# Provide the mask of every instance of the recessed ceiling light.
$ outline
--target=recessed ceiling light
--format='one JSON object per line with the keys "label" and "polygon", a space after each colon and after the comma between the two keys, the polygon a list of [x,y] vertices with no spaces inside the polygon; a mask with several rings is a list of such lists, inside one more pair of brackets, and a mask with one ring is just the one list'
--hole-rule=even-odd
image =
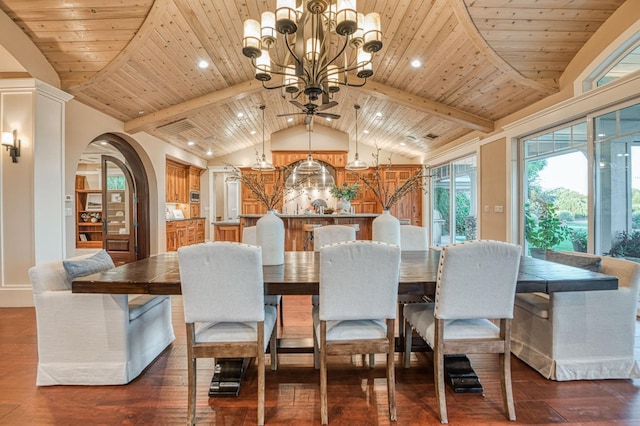
{"label": "recessed ceiling light", "polygon": [[412,61],[411,62],[411,66],[415,68],[419,68],[422,64],[420,60],[416,59]]}
{"label": "recessed ceiling light", "polygon": [[376,117],[382,117],[382,113],[380,112],[376,112]]}
{"label": "recessed ceiling light", "polygon": [[208,62],[204,60],[200,60],[198,64],[198,67],[202,69],[204,69],[208,68],[209,64]]}
{"label": "recessed ceiling light", "polygon": [[368,130],[364,130],[363,133],[365,134],[369,134],[369,131]]}
{"label": "recessed ceiling light", "polygon": [[332,118],[330,117],[325,117],[326,121],[327,121],[331,122],[332,120]]}
{"label": "recessed ceiling light", "polygon": [[191,141],[189,141],[188,140],[187,145],[191,146],[195,145],[195,142]]}
{"label": "recessed ceiling light", "polygon": [[139,110],[138,113],[139,115],[143,115],[145,113],[144,110]]}
{"label": "recessed ceiling light", "polygon": [[206,155],[210,156],[214,154],[213,153],[211,149],[209,149],[206,153]]}
{"label": "recessed ceiling light", "polygon": [[257,131],[254,130],[250,131],[251,136],[252,135],[255,135],[257,133],[255,132]]}
{"label": "recessed ceiling light", "polygon": [[406,143],[404,142],[400,142],[399,145],[402,146],[406,146]]}
{"label": "recessed ceiling light", "polygon": [[244,114],[241,112],[237,114],[237,118],[240,118],[244,117]]}
{"label": "recessed ceiling light", "polygon": [[293,122],[294,120],[294,119],[290,117],[290,118],[287,119],[287,122]]}

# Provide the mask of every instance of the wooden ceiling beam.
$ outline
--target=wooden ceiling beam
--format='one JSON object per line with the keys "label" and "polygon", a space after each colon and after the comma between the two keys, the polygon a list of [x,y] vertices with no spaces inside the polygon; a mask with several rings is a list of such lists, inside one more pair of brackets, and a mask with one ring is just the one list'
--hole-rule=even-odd
{"label": "wooden ceiling beam", "polygon": [[487,133],[494,131],[494,122],[476,115],[424,98],[415,95],[371,80],[368,80],[364,86],[360,87],[353,87],[353,89],[372,96],[402,105],[427,114],[437,116],[443,119],[454,122],[465,127]]}
{"label": "wooden ceiling beam", "polygon": [[262,83],[257,80],[253,79],[248,81],[189,100],[129,121],[125,122],[124,130],[128,133],[134,133],[152,129],[187,117],[188,115],[210,107],[217,106],[249,96],[263,89]]}

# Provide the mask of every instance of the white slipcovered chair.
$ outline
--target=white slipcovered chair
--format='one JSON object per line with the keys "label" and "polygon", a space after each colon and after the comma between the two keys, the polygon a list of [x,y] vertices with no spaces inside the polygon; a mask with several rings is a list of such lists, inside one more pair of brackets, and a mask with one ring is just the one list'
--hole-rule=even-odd
{"label": "white slipcovered chair", "polygon": [[235,242],[211,242],[182,247],[178,251],[187,340],[188,374],[188,424],[194,424],[196,408],[196,358],[224,358],[255,357],[258,376],[258,424],[264,424],[265,385],[265,351],[271,342],[271,363],[274,368],[277,364],[275,324],[277,316],[276,308],[264,304],[261,248]]}
{"label": "white slipcovered chair", "polygon": [[326,225],[314,229],[314,251],[318,252],[322,246],[340,242],[356,240],[356,230],[353,226],[339,225]]}
{"label": "white slipcovered chair", "polygon": [[327,393],[327,355],[344,355],[368,353],[385,353],[387,358],[387,380],[389,415],[392,421],[396,421],[394,356],[395,324],[400,257],[400,249],[396,246],[378,242],[366,241],[352,241],[323,246],[320,250],[319,305],[313,307],[314,340],[320,352],[321,424],[328,424]]}
{"label": "white slipcovered chair", "polygon": [[[283,304],[283,300],[281,295],[265,295],[264,298],[265,304],[268,305],[277,307],[280,306],[279,317],[281,326],[284,324]],[[257,245],[256,226],[249,226],[247,227],[243,227],[242,238],[242,243],[252,245]]]}
{"label": "white slipcovered chair", "polygon": [[512,334],[511,352],[548,379],[563,381],[569,380],[622,379],[640,377],[640,370],[634,356],[636,321],[636,307],[640,283],[640,264],[619,258],[601,257],[601,273],[619,277],[618,290],[596,291],[557,292],[549,295],[535,293],[527,294],[518,294],[516,298]]}
{"label": "white slipcovered chair", "polygon": [[[427,237],[427,229],[421,226],[409,225],[400,225],[400,246],[402,252],[411,251],[429,251],[429,243]],[[405,304],[414,303],[422,303],[424,301],[421,295],[399,295],[398,300],[398,307],[399,335],[404,336],[404,308]]]}
{"label": "white slipcovered chair", "polygon": [[[171,301],[169,296],[105,294],[75,294],[71,292],[71,280],[61,260],[30,267],[29,274],[33,290],[37,324],[38,353],[37,386],[58,385],[113,385],[130,383],[175,339],[171,319]],[[66,264],[80,270],[90,265],[86,273],[75,273],[76,277],[112,268],[114,264],[104,251],[96,255],[83,255],[65,260]],[[100,256],[109,260],[95,267],[95,259]]]}
{"label": "white slipcovered chair", "polygon": [[402,251],[426,251],[429,249],[429,245],[427,237],[427,229],[421,226],[411,225],[401,225],[400,228],[401,238],[401,242],[400,246]]}
{"label": "white slipcovered chair", "polygon": [[[499,357],[501,386],[507,417],[512,421],[516,420],[511,380],[510,351],[510,332],[521,251],[519,246],[502,242],[478,240],[459,244],[448,245],[442,248],[436,285],[435,303],[413,304],[405,306],[405,364],[408,360],[412,332],[414,328],[433,350],[433,357],[436,394],[441,422],[448,423],[445,394],[444,356],[448,354],[497,353]],[[499,321],[500,327],[496,326],[493,321]]]}
{"label": "white slipcovered chair", "polygon": [[[354,227],[341,225],[327,225],[315,228],[314,229],[314,251],[319,252],[320,248],[324,246],[341,242],[352,241],[356,240],[356,231]],[[314,345],[314,364],[315,368],[319,368],[319,354],[317,349],[317,345]],[[315,294],[312,298],[312,305],[315,306],[319,304],[319,297]],[[372,354],[369,359],[373,362],[375,356]]]}

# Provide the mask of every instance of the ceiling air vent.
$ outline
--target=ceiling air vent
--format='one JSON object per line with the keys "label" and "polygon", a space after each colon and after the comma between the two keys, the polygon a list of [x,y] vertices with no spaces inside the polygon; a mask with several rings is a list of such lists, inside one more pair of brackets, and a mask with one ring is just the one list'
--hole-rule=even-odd
{"label": "ceiling air vent", "polygon": [[423,137],[423,139],[428,140],[433,140],[439,136],[431,133],[429,133]]}
{"label": "ceiling air vent", "polygon": [[157,127],[157,130],[161,131],[169,135],[176,135],[185,131],[190,130],[196,128],[187,118],[172,122],[162,126]]}

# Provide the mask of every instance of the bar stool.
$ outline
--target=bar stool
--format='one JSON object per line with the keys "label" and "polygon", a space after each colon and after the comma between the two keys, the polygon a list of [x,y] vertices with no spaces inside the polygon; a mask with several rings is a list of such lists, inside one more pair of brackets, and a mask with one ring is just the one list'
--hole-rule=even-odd
{"label": "bar stool", "polygon": [[305,223],[302,227],[303,232],[307,233],[307,236],[304,243],[303,250],[306,251],[308,250],[309,244],[314,239],[313,234],[314,229],[322,226],[322,224]]}

